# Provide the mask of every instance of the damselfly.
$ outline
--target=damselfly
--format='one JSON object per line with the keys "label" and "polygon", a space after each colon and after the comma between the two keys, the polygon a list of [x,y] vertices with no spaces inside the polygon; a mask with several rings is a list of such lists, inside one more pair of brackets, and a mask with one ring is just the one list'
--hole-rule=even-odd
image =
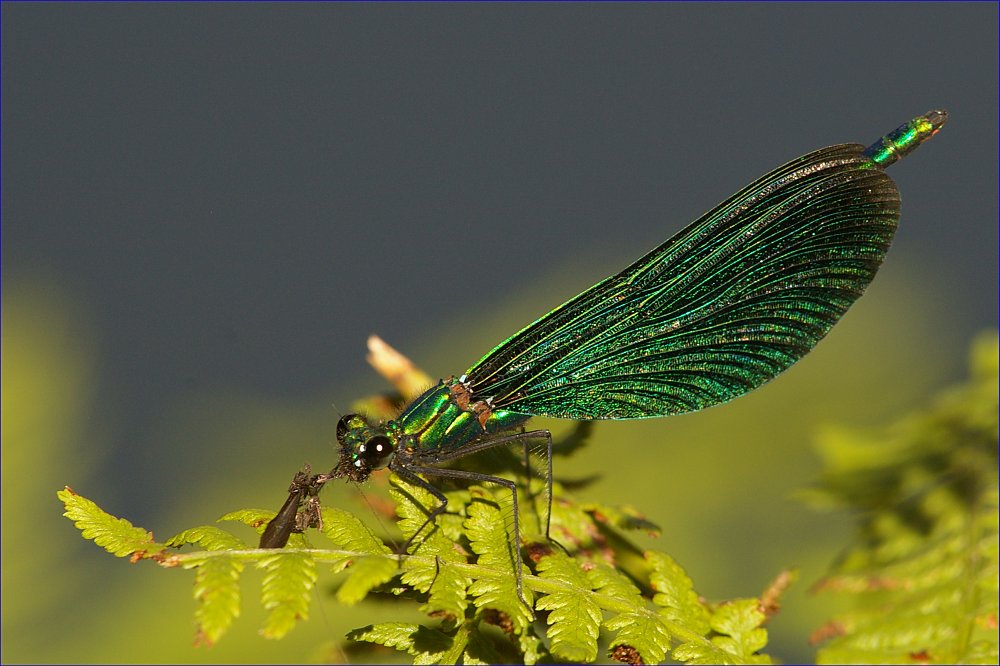
{"label": "damselfly", "polygon": [[[546,442],[550,504],[552,436],[548,430],[524,430],[532,415],[583,420],[648,418],[680,414],[727,402],[764,384],[809,352],[863,292],[881,264],[898,224],[900,201],[896,186],[884,170],[938,132],[947,118],[945,111],[931,111],[892,131],[867,148],[859,144],[834,145],[793,160],[751,183],[628,267],[569,300],[499,344],[463,374],[438,382],[387,423],[374,423],[355,413],[344,416],[337,426],[340,460],[329,474],[295,477],[287,503],[262,536],[261,547],[281,547],[290,533],[315,523],[315,494],[326,480],[343,477],[361,483],[375,470],[387,467],[402,479],[431,493],[439,502],[407,545],[448,506],[446,496],[422,477],[450,478],[497,484],[512,492],[515,545],[519,544],[517,492],[513,481],[481,473],[438,466],[490,448],[538,440]],[[518,593],[522,593],[520,548],[515,546]],[[304,511],[291,509],[305,502]]]}

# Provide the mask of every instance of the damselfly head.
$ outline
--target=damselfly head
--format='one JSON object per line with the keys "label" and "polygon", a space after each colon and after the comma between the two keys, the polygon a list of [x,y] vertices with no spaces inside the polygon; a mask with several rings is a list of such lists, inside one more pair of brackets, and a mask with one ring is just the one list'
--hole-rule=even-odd
{"label": "damselfly head", "polygon": [[372,471],[383,468],[388,465],[395,450],[392,440],[383,430],[371,425],[362,417],[356,414],[348,414],[341,418],[337,427],[337,438],[341,448],[339,461],[334,473],[336,477],[347,477],[356,482],[364,482]]}

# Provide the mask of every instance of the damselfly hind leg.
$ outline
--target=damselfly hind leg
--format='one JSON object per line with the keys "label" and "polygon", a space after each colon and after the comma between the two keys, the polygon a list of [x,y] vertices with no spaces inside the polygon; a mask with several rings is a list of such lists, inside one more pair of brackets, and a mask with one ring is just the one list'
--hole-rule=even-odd
{"label": "damselfly hind leg", "polygon": [[547,532],[551,513],[552,482],[551,467],[552,440],[551,433],[545,429],[501,436],[476,442],[456,452],[427,454],[415,460],[397,456],[389,465],[389,469],[406,481],[425,490],[441,503],[436,507],[429,509],[426,520],[407,540],[404,549],[408,550],[419,534],[447,508],[448,500],[443,493],[418,475],[422,474],[444,478],[449,478],[498,485],[511,493],[513,512],[513,538],[508,541],[515,567],[516,587],[519,599],[525,607],[532,610],[523,592],[523,559],[521,553],[520,509],[517,494],[517,484],[507,479],[483,473],[432,466],[468,456],[485,450],[535,439],[546,439],[547,477],[547,507],[546,528]]}
{"label": "damselfly hind leg", "polygon": [[515,483],[507,479],[469,471],[430,467],[411,466],[404,470],[399,469],[393,470],[407,481],[424,489],[440,500],[441,504],[430,511],[426,521],[406,542],[404,549],[408,550],[417,535],[440,514],[446,509],[448,501],[444,494],[422,479],[417,474],[450,478],[500,485],[510,492],[513,500],[513,516],[515,539],[511,547],[515,568],[517,593],[521,602],[530,610],[531,606],[525,598],[523,592],[522,569],[523,564],[520,549],[519,537],[520,531],[518,514],[519,510]]}

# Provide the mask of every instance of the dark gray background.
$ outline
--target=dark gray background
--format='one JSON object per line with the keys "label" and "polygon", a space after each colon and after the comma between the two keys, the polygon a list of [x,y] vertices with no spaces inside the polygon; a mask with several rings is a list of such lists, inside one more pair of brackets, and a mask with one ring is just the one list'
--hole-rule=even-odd
{"label": "dark gray background", "polygon": [[[234,451],[212,452],[213,440],[180,437],[163,422],[190,396],[224,389],[280,404],[316,404],[330,416],[300,440],[276,441],[260,462],[273,470],[275,486],[246,492],[255,506],[280,501],[281,486],[302,461],[328,455],[338,406],[380,386],[363,364],[363,339],[372,331],[419,357],[437,330],[520,295],[559,268],[576,275],[563,299],[630,261],[763,172],[812,149],[839,142],[869,142],[919,113],[943,106],[952,116],[941,136],[891,170],[904,197],[903,220],[889,263],[919,267],[933,321],[960,342],[997,321],[997,4],[893,4],[204,5],[3,5],[3,278],[5,287],[41,278],[57,285],[90,317],[78,335],[93,342],[99,358],[93,432],[81,435],[81,446],[110,451],[97,471],[111,486],[101,497],[110,509],[128,506],[147,525],[192,483],[211,483]],[[499,338],[469,340],[432,374],[460,373]],[[560,301],[550,299],[531,310],[537,316]]]}

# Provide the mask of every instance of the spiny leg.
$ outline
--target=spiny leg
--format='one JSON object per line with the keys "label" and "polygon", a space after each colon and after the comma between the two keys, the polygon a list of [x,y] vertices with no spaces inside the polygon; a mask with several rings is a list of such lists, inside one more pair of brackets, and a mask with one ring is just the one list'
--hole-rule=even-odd
{"label": "spiny leg", "polygon": [[547,505],[545,529],[545,536],[547,540],[551,540],[550,532],[553,498],[553,440],[550,430],[538,431],[539,432],[544,432],[546,440],[546,462],[547,466],[546,473],[547,497]]}
{"label": "spiny leg", "polygon": [[[512,434],[488,439],[469,444],[458,450],[439,455],[421,457],[419,462],[437,464],[461,458],[492,448],[523,441],[527,450],[527,440],[546,439],[546,470],[547,504],[545,527],[545,538],[551,540],[550,534],[551,514],[553,495],[553,440],[551,432],[546,429],[542,429]],[[412,469],[411,465],[406,466]]]}
{"label": "spiny leg", "polygon": [[[551,540],[550,531],[553,496],[553,440],[550,430],[540,430],[522,434],[531,436],[524,439],[546,439],[545,457],[546,461],[546,501],[545,536],[547,540]],[[524,464],[526,479],[526,488],[530,494],[532,471],[531,457],[532,453],[530,443],[526,440],[523,445],[524,451]]]}
{"label": "spiny leg", "polygon": [[404,553],[409,551],[410,547],[418,535],[446,509],[448,502],[447,497],[439,490],[413,472],[423,469],[401,464],[397,466],[390,462],[389,469],[405,481],[421,488],[433,495],[440,503],[437,507],[430,509],[426,519],[420,526],[407,540],[403,547]]}

